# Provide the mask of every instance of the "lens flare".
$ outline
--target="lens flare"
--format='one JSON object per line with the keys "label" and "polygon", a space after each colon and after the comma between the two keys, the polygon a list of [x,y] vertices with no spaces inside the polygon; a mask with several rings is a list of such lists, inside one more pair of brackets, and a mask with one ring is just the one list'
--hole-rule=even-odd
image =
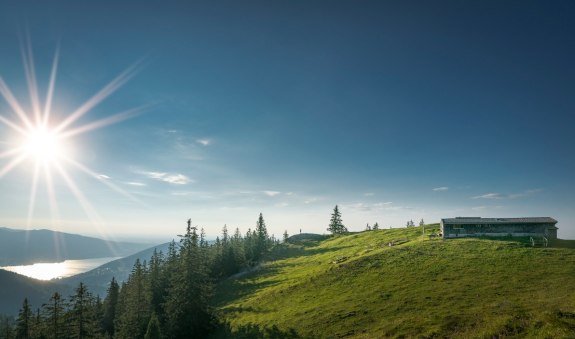
{"label": "lens flare", "polygon": [[[72,137],[128,119],[142,113],[147,106],[127,110],[99,120],[89,122],[83,125],[75,125],[79,118],[87,114],[109,96],[117,90],[136,74],[139,67],[139,62],[132,66],[123,72],[57,124],[52,124],[52,105],[58,68],[59,48],[57,48],[52,65],[46,96],[44,100],[40,98],[37,79],[33,60],[31,43],[28,36],[27,44],[23,44],[22,50],[25,74],[27,80],[31,111],[26,111],[14,94],[4,79],[0,75],[0,97],[3,97],[16,121],[5,115],[0,115],[0,122],[18,134],[20,138],[14,147],[0,151],[0,159],[5,162],[0,168],[0,178],[2,178],[27,160],[35,163],[31,184],[28,212],[28,227],[30,224],[36,203],[36,198],[38,181],[42,180],[41,172],[43,171],[53,223],[54,218],[58,218],[58,206],[53,185],[53,174],[59,174],[58,178],[62,180],[66,185],[93,224],[99,228],[101,222],[96,212],[64,166],[70,164],[75,168],[101,182],[101,178],[96,173],[72,158],[69,147],[72,143]],[[112,183],[106,180],[105,185],[139,203],[139,201]]]}

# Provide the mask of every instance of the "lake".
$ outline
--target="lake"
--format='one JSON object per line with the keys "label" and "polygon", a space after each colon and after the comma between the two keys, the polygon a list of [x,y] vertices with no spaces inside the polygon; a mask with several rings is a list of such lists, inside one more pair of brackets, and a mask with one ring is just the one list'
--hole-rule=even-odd
{"label": "lake", "polygon": [[43,280],[49,280],[57,278],[63,278],[86,272],[104,264],[120,258],[121,257],[108,257],[104,258],[99,258],[75,260],[67,260],[57,263],[37,263],[29,265],[11,266],[0,267],[2,269],[10,271],[36,279]]}

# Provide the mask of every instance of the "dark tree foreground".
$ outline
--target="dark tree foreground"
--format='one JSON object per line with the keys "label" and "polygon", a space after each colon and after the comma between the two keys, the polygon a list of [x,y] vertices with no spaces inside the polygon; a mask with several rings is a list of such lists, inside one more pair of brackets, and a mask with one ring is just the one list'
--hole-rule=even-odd
{"label": "dark tree foreground", "polygon": [[204,230],[196,227],[188,220],[185,234],[181,236],[179,243],[172,241],[166,254],[155,251],[149,261],[136,260],[128,279],[120,285],[114,278],[110,283],[104,300],[92,295],[82,282],[68,298],[56,293],[35,312],[26,298],[15,322],[4,321],[0,338],[189,338],[204,338],[218,327],[223,328],[209,307],[213,284],[258,263],[278,241],[268,236],[266,224],[260,212],[254,231],[250,230],[243,236],[237,227],[231,236],[226,225],[222,228],[222,236],[213,244],[207,243]]}

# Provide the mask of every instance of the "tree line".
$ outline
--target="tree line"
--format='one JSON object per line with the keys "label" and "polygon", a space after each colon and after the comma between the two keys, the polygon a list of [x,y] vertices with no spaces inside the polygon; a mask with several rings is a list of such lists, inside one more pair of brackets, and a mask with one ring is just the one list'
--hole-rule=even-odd
{"label": "tree line", "polygon": [[180,236],[179,242],[172,241],[166,253],[155,251],[149,261],[136,260],[128,279],[120,284],[114,279],[110,282],[105,299],[93,295],[82,282],[70,297],[65,297],[55,292],[46,303],[34,310],[25,298],[14,325],[4,320],[0,337],[13,338],[187,338],[204,337],[221,325],[209,304],[214,284],[259,262],[273,246],[280,243],[273,236],[269,237],[263,216],[260,212],[255,228],[242,235],[237,227],[231,235],[227,227],[223,226],[221,237],[210,243],[206,239],[204,230],[196,227],[188,220],[185,234]]}

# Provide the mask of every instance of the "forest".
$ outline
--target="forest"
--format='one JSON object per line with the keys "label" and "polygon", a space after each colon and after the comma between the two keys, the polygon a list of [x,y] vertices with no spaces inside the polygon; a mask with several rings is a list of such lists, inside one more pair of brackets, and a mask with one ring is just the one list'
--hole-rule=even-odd
{"label": "forest", "polygon": [[[269,237],[264,219],[260,212],[255,229],[249,229],[243,236],[237,227],[231,236],[226,225],[221,234],[214,242],[207,242],[203,228],[199,230],[188,220],[185,234],[180,236],[179,242],[172,241],[166,254],[155,250],[149,261],[136,261],[127,281],[120,283],[111,279],[105,298],[92,294],[82,282],[78,285],[71,296],[64,296],[56,292],[39,307],[34,307],[25,299],[16,319],[2,318],[0,325],[0,338],[180,338],[205,337],[216,331],[221,332],[225,325],[218,318],[210,307],[214,284],[233,275],[256,265],[271,248],[281,242],[273,236]],[[284,241],[288,236],[284,232]]]}

